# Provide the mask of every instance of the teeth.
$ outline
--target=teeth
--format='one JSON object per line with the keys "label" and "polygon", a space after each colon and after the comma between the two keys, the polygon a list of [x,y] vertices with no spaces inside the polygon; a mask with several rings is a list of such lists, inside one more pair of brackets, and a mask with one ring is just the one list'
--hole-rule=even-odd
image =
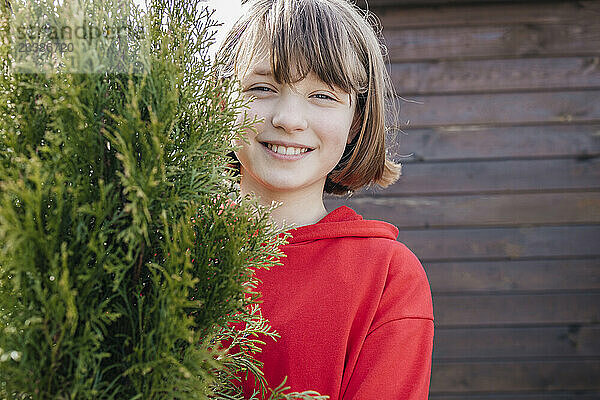
{"label": "teeth", "polygon": [[307,148],[285,147],[280,145],[275,145],[268,143],[267,142],[267,147],[273,151],[280,154],[287,155],[296,155],[307,152],[309,148]]}

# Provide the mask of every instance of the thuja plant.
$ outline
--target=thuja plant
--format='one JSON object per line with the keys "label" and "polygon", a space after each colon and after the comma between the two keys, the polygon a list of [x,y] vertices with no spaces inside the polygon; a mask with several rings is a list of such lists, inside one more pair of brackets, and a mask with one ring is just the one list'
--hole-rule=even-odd
{"label": "thuja plant", "polygon": [[260,207],[255,199],[241,196],[228,158],[234,138],[241,138],[254,122],[238,117],[245,106],[234,82],[216,80],[207,53],[216,24],[200,1],[153,0],[144,13],[126,1],[0,1],[0,253],[0,399],[168,399],[243,398],[235,383],[243,374],[252,374],[271,399],[325,398],[314,392],[292,393],[281,385],[271,390],[254,355],[277,334],[260,314],[254,269],[279,266],[280,248],[287,237],[269,221],[270,208]]}

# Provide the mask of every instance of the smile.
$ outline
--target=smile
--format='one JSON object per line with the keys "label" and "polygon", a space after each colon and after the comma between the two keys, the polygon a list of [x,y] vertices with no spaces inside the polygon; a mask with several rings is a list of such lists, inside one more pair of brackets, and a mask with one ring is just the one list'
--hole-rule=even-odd
{"label": "smile", "polygon": [[292,161],[301,159],[308,155],[314,149],[303,147],[288,147],[265,142],[261,142],[267,153],[276,159],[283,160],[287,160]]}
{"label": "smile", "polygon": [[271,143],[265,143],[266,147],[273,151],[273,152],[284,155],[296,155],[307,152],[310,149],[306,148],[288,147],[287,147],[279,145],[269,144]]}

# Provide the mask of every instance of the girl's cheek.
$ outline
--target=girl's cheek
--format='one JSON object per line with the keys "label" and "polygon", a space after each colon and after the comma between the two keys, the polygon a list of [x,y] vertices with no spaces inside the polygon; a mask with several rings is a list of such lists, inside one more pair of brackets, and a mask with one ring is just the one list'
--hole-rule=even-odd
{"label": "girl's cheek", "polygon": [[255,100],[252,104],[247,112],[250,119],[256,118],[260,122],[256,122],[254,125],[257,131],[260,132],[265,126],[269,120],[269,111],[268,107],[265,107],[265,104],[260,104]]}
{"label": "girl's cheek", "polygon": [[332,142],[338,142],[345,146],[346,142],[350,129],[350,122],[348,117],[344,115],[329,115],[329,118],[323,118],[319,120],[316,124],[321,128],[321,132],[329,137]]}

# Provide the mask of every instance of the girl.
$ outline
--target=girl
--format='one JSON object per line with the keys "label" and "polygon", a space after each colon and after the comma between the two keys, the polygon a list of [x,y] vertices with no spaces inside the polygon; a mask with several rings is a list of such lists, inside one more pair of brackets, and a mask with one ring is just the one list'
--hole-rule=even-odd
{"label": "girl", "polygon": [[[322,193],[347,194],[373,183],[386,187],[398,179],[400,166],[385,158],[384,99],[392,93],[377,35],[359,9],[344,0],[255,0],[227,35],[216,57],[222,62],[221,77],[240,79],[243,95],[252,100],[248,113],[262,119],[238,146],[235,155],[239,169],[241,195],[255,194],[266,207],[274,201],[282,204],[271,213],[275,224],[293,223],[296,228],[288,231],[292,236],[282,249],[286,256],[281,267],[256,272],[262,282],[258,289],[263,294],[262,313],[282,337],[275,343],[267,343],[257,358],[263,362],[266,381],[276,384],[288,377],[287,384],[294,390],[315,390],[333,399],[426,399],[428,395],[434,327],[430,288],[422,266],[410,250],[396,240],[398,228],[385,222],[364,219],[349,207],[342,206],[330,212],[324,206]],[[253,379],[244,382],[245,395],[252,394]]]}

